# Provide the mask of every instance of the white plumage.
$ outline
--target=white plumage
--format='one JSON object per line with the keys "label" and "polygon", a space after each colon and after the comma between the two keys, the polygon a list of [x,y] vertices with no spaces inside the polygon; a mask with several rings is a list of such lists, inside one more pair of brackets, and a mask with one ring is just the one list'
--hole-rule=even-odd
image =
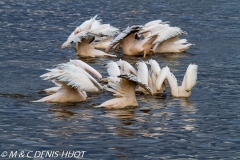
{"label": "white plumage", "polygon": [[134,74],[136,76],[137,75],[137,71],[136,70],[131,64],[124,60],[119,59],[121,60],[117,61],[117,63],[120,68],[121,74]]}
{"label": "white plumage", "polygon": [[121,73],[121,72],[118,66],[118,63],[113,61],[111,61],[106,65],[107,69],[107,72],[110,77],[118,77]]}
{"label": "white plumage", "polygon": [[85,31],[83,31],[76,34],[77,35],[72,36],[72,39],[68,39],[67,41],[63,43],[62,48],[63,49],[72,43],[77,43],[77,52],[76,54],[80,56],[87,57],[100,57],[105,56],[116,57],[116,55],[114,55],[108,54],[100,50],[94,48],[90,43],[95,39],[100,39],[102,38],[98,36],[100,35],[96,35],[92,33]]}
{"label": "white plumage", "polygon": [[79,60],[73,60],[69,62],[64,64],[59,64],[56,68],[52,69],[48,69],[49,72],[44,74],[40,76],[44,80],[50,80],[58,84],[57,88],[48,89],[47,91],[52,91],[53,94],[36,101],[34,102],[78,102],[83,101],[87,98],[86,92],[100,92],[98,91],[102,89],[102,86],[88,73],[85,71],[91,72],[94,76],[95,74],[98,78],[102,77],[100,73],[98,72],[93,68],[84,62],[83,62]]}
{"label": "white plumage", "polygon": [[70,60],[70,63],[74,64],[76,66],[81,68],[86,71],[91,73],[100,80],[101,78],[102,80],[102,75],[96,70],[90,66],[86,63],[80,60]]}
{"label": "white plumage", "polygon": [[173,73],[171,73],[169,68],[168,67],[164,67],[161,71],[158,79],[157,80],[157,89],[159,89],[166,78],[170,86],[171,91],[171,95],[175,96],[176,97],[189,97],[191,94],[191,89],[195,86],[197,78],[197,72],[198,66],[194,64],[189,64],[189,65],[183,79],[182,84],[181,86],[178,86],[178,83],[176,78]]}
{"label": "white plumage", "polygon": [[157,37],[152,44],[153,46],[152,50],[150,50],[154,53],[177,53],[186,51],[188,48],[194,44],[189,43],[188,44],[186,39],[181,40],[181,39],[178,38],[183,34],[184,34],[188,33],[182,30],[178,27],[171,27],[168,23],[164,23],[160,20],[155,20],[157,21],[152,21],[144,25],[144,26],[140,32],[138,32],[144,36],[144,37],[149,38],[154,36],[158,36]]}
{"label": "white plumage", "polygon": [[115,35],[119,33],[119,29],[110,25],[111,24],[102,24],[102,20],[97,20],[97,15],[92,18],[84,22],[73,31],[68,38],[66,42],[69,41],[74,38],[74,35],[76,35],[82,32],[90,33],[94,35],[95,37],[95,38],[92,44],[95,48],[100,48],[105,49],[110,43]]}
{"label": "white plumage", "polygon": [[116,96],[118,97],[104,102],[100,105],[96,107],[104,107],[112,109],[112,108],[116,109],[123,108],[130,106],[138,106],[137,100],[135,95],[135,91],[136,85],[138,85],[145,89],[145,90],[151,94],[152,94],[152,92],[150,88],[134,75],[130,74],[126,74],[124,75],[120,75],[119,78],[121,78],[120,82],[113,79],[115,77],[109,77],[109,81],[108,86],[104,87],[104,89],[108,91],[113,93],[114,96]]}
{"label": "white plumage", "polygon": [[148,69],[148,68],[145,62],[141,61],[136,63],[137,69],[137,76],[144,84],[148,85],[149,76]]}
{"label": "white plumage", "polygon": [[143,38],[141,36],[139,33],[143,26],[141,25],[133,25],[135,26],[128,27],[117,36],[109,45],[106,49],[106,50],[104,51],[108,53],[111,48],[116,48],[116,46],[121,46],[123,51],[123,54],[128,55],[143,55],[144,57],[150,52],[152,47],[152,43],[156,38],[158,36],[155,36]]}

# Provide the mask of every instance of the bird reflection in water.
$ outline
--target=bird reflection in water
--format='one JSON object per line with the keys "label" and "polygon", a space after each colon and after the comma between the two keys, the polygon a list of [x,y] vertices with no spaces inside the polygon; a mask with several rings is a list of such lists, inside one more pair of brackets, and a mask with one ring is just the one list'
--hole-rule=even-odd
{"label": "bird reflection in water", "polygon": [[77,106],[76,105],[75,103],[63,103],[62,105],[61,103],[59,107],[59,103],[56,107],[53,103],[53,106],[48,110],[52,113],[53,113],[55,118],[53,119],[61,120],[68,119],[73,117],[77,115],[79,113],[68,110],[72,108]]}
{"label": "bird reflection in water", "polygon": [[117,125],[113,127],[112,125],[110,126],[108,126],[109,132],[114,132],[114,135],[121,136],[127,136],[125,137],[133,136],[135,134],[136,130],[135,130],[136,128],[132,126],[135,120],[134,121],[135,113],[135,108],[137,107],[128,107],[130,108],[120,109],[116,109],[106,110],[102,116],[107,117],[105,118],[119,119],[119,123],[117,123]]}
{"label": "bird reflection in water", "polygon": [[198,127],[195,124],[196,119],[194,118],[194,114],[195,116],[198,110],[192,102],[191,104],[191,101],[187,98],[173,98],[179,101],[179,105],[181,106],[182,120],[184,125],[180,126],[185,130],[192,131],[196,129]]}

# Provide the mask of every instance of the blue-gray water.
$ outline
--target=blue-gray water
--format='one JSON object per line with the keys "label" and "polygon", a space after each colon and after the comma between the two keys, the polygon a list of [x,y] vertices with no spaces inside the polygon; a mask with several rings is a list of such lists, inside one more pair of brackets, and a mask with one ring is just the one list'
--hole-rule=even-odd
{"label": "blue-gray water", "polygon": [[[240,0],[202,1],[197,0],[185,1],[159,1],[155,0],[149,1],[140,0],[128,1],[110,1],[106,0],[98,1],[91,0],[85,1],[51,1],[47,0],[41,1],[24,0],[18,1],[6,1],[0,0],[0,29],[1,33],[0,44],[0,133],[0,154],[4,151],[42,151],[46,150],[59,151],[87,151],[83,158],[90,159],[114,159],[118,158],[149,159],[240,159],[240,75],[240,56],[239,52],[240,42]],[[93,107],[112,97],[109,93],[103,91],[101,95],[91,94],[86,102],[73,104],[32,103],[31,101],[39,99],[45,96],[40,90],[53,86],[50,82],[42,80],[39,76],[46,72],[45,68],[52,68],[57,64],[66,62],[70,59],[77,59],[73,49],[69,48],[61,50],[60,46],[80,23],[98,14],[104,23],[108,23],[122,30],[126,27],[136,24],[143,24],[149,21],[159,19],[166,21],[171,21],[171,26],[178,26],[189,33],[182,37],[195,44],[186,53],[178,54],[159,54],[147,57],[143,61],[153,57],[162,67],[169,66],[178,79],[181,80],[189,63],[196,63],[199,67],[197,85],[193,88],[191,97],[187,99],[179,99],[171,97],[168,89],[165,96],[150,96],[137,95],[139,107],[120,110],[111,110]],[[143,58],[122,56],[122,52],[118,52],[118,58],[89,58],[84,60],[97,69],[105,78],[107,74],[104,66],[110,59],[115,61],[121,58],[133,63]]]}

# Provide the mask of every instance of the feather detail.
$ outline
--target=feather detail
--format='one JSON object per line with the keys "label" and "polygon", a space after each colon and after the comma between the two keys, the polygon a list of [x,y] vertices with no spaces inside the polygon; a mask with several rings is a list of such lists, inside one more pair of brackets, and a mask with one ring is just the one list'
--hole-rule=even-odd
{"label": "feather detail", "polygon": [[129,35],[136,32],[140,31],[143,26],[141,25],[133,25],[135,26],[128,27],[117,36],[109,45],[105,50],[105,51],[107,54],[110,50],[112,48],[120,43],[120,41]]}
{"label": "feather detail", "polygon": [[72,64],[66,63],[68,64],[62,64],[58,65],[58,68],[53,69],[49,72],[40,76],[45,80],[55,80],[59,82],[65,83],[65,84],[75,88],[80,91],[95,92],[96,92],[103,88],[102,87],[92,76],[82,69]]}
{"label": "feather detail", "polygon": [[125,74],[118,76],[119,77],[130,81],[135,83],[146,90],[150,95],[153,95],[152,92],[151,88],[148,87],[148,85],[144,84],[141,80],[134,75],[132,74]]}
{"label": "feather detail", "polygon": [[96,35],[108,37],[112,37],[119,33],[119,29],[118,29],[114,27],[109,24],[105,24],[101,25],[95,28],[90,30],[89,32],[94,34]]}
{"label": "feather detail", "polygon": [[159,75],[156,81],[156,90],[159,91],[160,91],[160,90],[165,79],[167,78],[168,74],[170,74],[170,70],[167,66],[163,68],[161,69],[163,70],[161,70]]}
{"label": "feather detail", "polygon": [[74,65],[83,69],[86,71],[90,72],[92,74],[98,78],[99,80],[102,79],[102,75],[96,70],[92,67],[86,63],[80,60],[70,60],[70,63],[74,64]]}
{"label": "feather detail", "polygon": [[117,61],[117,63],[120,68],[121,72],[121,74],[132,74],[137,75],[137,71],[136,70],[132,65],[125,61],[120,59],[121,60]]}
{"label": "feather detail", "polygon": [[121,73],[119,68],[117,62],[110,61],[106,66],[107,68],[107,72],[109,76],[116,77],[120,75]]}
{"label": "feather detail", "polygon": [[168,21],[164,22],[161,20],[154,20],[152,21],[151,21],[145,24],[144,27],[148,27],[158,24],[170,24],[170,22]]}
{"label": "feather detail", "polygon": [[190,91],[195,85],[197,80],[197,74],[198,66],[194,64],[189,64],[189,65],[185,74],[184,79],[185,79],[185,75],[186,77],[186,81],[184,80],[183,81],[182,83],[185,83],[186,87],[186,89],[185,87],[186,91]]}
{"label": "feather detail", "polygon": [[145,62],[141,61],[139,62],[137,62],[136,65],[138,70],[137,71],[137,76],[142,82],[143,83],[147,85],[148,85],[148,68]]}
{"label": "feather detail", "polygon": [[183,31],[178,27],[169,27],[165,28],[156,33],[154,33],[148,36],[149,37],[151,37],[157,34],[158,36],[158,38],[152,43],[154,44],[158,44],[163,42],[164,41],[174,37],[179,36],[183,34],[187,34],[187,32]]}

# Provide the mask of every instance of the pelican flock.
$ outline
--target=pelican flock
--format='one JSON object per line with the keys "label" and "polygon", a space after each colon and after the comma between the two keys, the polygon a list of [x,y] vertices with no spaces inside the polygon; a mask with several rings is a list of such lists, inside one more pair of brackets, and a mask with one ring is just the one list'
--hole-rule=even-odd
{"label": "pelican flock", "polygon": [[[168,66],[161,68],[158,62],[152,58],[145,61],[141,60],[133,64],[121,59],[114,61],[110,59],[105,66],[108,77],[103,78],[101,73],[88,64],[81,60],[71,60],[66,63],[58,64],[54,69],[47,69],[48,72],[40,76],[44,80],[48,80],[53,82],[54,86],[50,88],[44,89],[47,96],[32,102],[50,102],[54,103],[73,102],[81,102],[87,100],[88,94],[101,93],[105,91],[112,93],[115,98],[108,100],[96,107],[105,107],[111,109],[115,109],[124,108],[130,106],[138,106],[136,94],[149,96],[162,94],[169,88],[171,96],[176,97],[189,97],[191,94],[191,90],[195,85],[197,81],[197,72],[198,66],[195,64],[189,64],[181,84],[179,86],[176,78]],[[141,56],[146,57],[151,54],[162,53],[177,53],[184,52],[194,44],[188,43],[186,39],[180,39],[180,36],[188,33],[180,28],[170,26],[170,22],[164,22],[160,20],[154,20],[142,25],[135,25],[128,27],[121,32],[117,28],[110,25],[102,23],[102,20],[97,19],[97,15],[85,21],[73,30],[61,47],[63,50],[73,44],[77,55],[81,57],[117,57],[117,55],[109,54],[110,50],[122,50],[123,55],[134,56]]]}

